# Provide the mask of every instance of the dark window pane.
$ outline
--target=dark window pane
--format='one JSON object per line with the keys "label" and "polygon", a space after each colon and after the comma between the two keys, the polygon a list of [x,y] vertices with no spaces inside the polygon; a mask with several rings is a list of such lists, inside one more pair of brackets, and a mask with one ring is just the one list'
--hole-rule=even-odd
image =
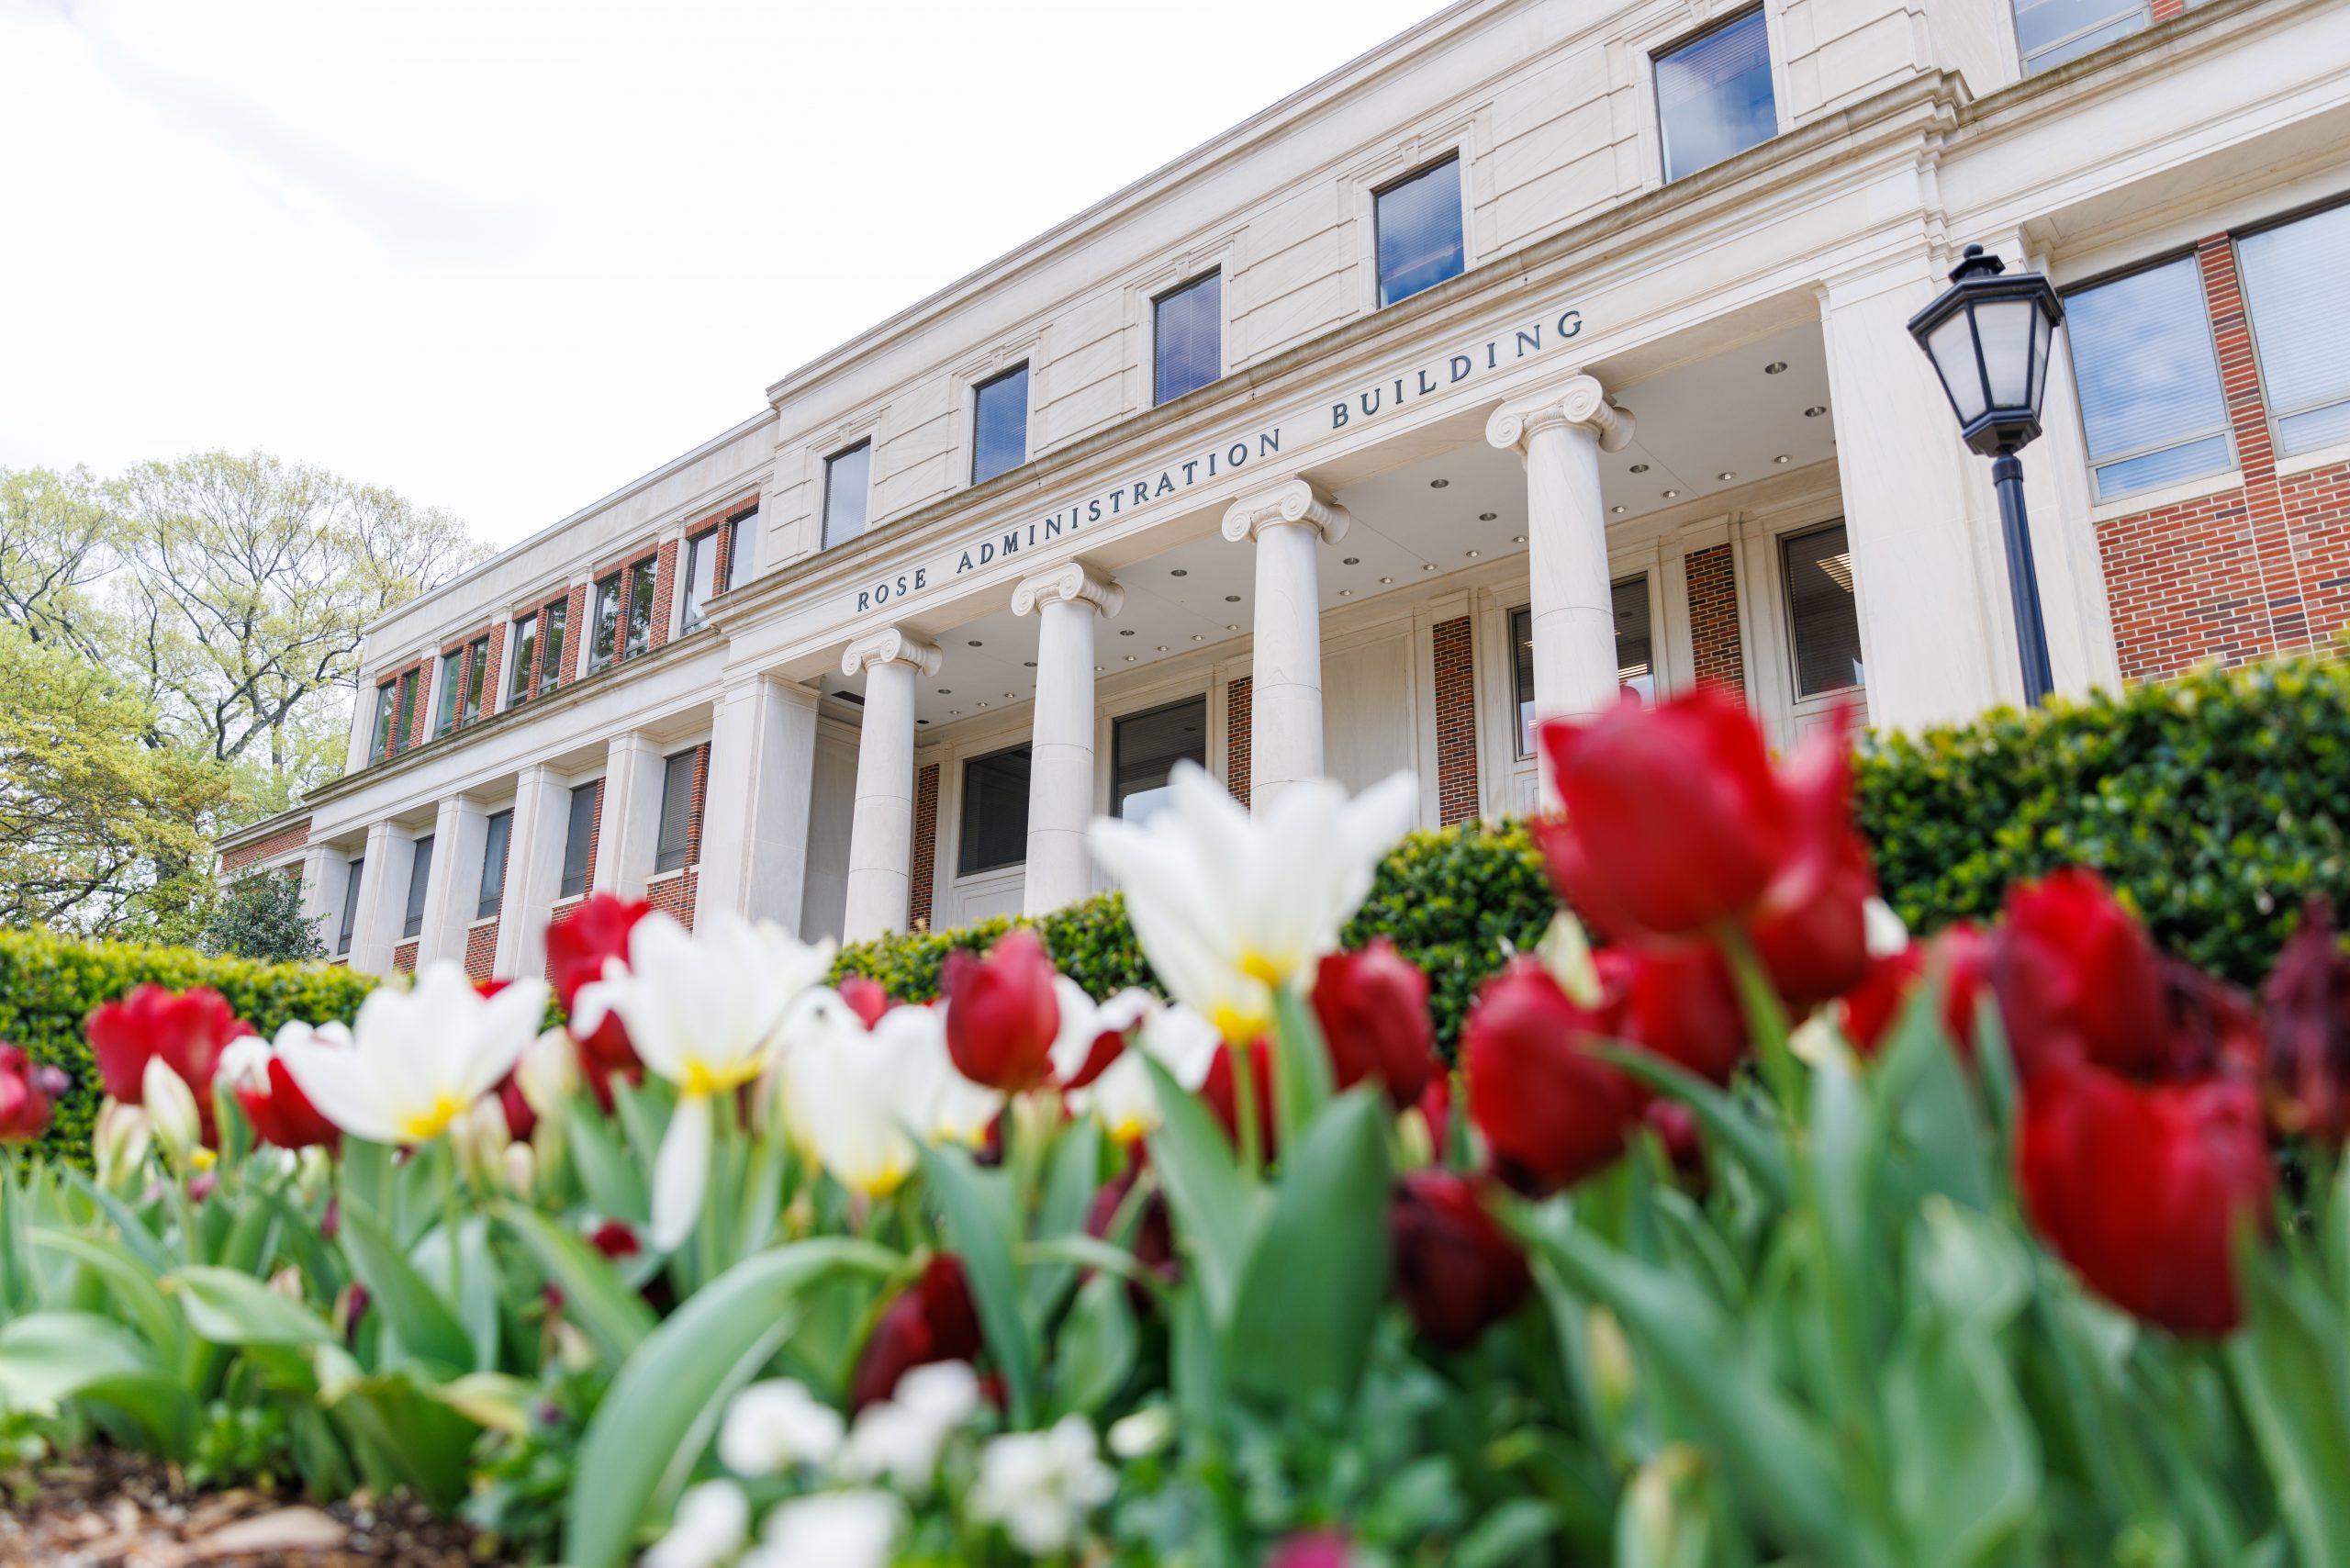
{"label": "dark window pane", "polygon": [[758,515],[758,508],[755,505],[729,518],[725,525],[725,558],[718,580],[717,592],[728,591],[735,578],[742,576],[743,557],[747,543],[746,532]]}
{"label": "dark window pane", "polygon": [[1759,9],[1655,58],[1655,79],[1667,180],[1676,180],[1770,139],[1776,131],[1766,26]]}
{"label": "dark window pane", "polygon": [[871,443],[866,441],[827,459],[822,543],[826,548],[860,535],[867,526],[871,463]]}
{"label": "dark window pane", "polygon": [[1030,781],[1031,749],[1024,745],[967,762],[964,772],[957,874],[968,875],[1022,863],[1024,859]]}
{"label": "dark window pane", "polygon": [[567,899],[586,893],[600,803],[600,779],[574,788],[570,794],[567,833],[559,897]]}
{"label": "dark window pane", "polygon": [[1845,525],[1840,523],[1783,540],[1781,549],[1798,698],[1864,685],[1852,565]]}
{"label": "dark window pane", "polygon": [[380,761],[389,754],[398,704],[398,683],[393,680],[376,688],[376,711],[370,756]]}
{"label": "dark window pane", "polygon": [[685,599],[680,621],[681,630],[690,630],[701,624],[703,603],[717,591],[715,577],[719,536],[718,531],[714,529],[686,541],[686,579]]}
{"label": "dark window pane", "polygon": [[476,920],[499,915],[502,906],[502,893],[509,851],[512,811],[496,812],[487,819],[484,861],[477,900]]}
{"label": "dark window pane", "polygon": [[1656,697],[1648,580],[1644,574],[1611,585],[1619,687],[1637,692],[1643,705],[1653,705]]}
{"label": "dark window pane", "polygon": [[979,483],[1022,465],[1026,461],[1029,394],[1029,367],[1024,364],[979,386],[975,392],[973,482]]}
{"label": "dark window pane", "polygon": [[526,613],[514,622],[512,636],[514,645],[513,672],[509,683],[509,701],[522,700],[530,695],[532,688],[532,668],[536,651],[537,634],[537,615]]}
{"label": "dark window pane", "polygon": [[666,758],[655,872],[673,871],[686,865],[689,846],[692,784],[696,752],[690,749]]}
{"label": "dark window pane", "polygon": [[1376,194],[1375,204],[1381,304],[1392,304],[1459,274],[1463,270],[1464,253],[1459,162],[1456,157],[1424,170]]}
{"label": "dark window pane", "polygon": [[629,574],[629,595],[623,657],[634,656],[648,650],[657,581],[656,558],[649,556],[634,564]]}
{"label": "dark window pane", "polygon": [[433,732],[436,736],[447,734],[454,724],[457,711],[457,702],[463,670],[463,655],[462,651],[443,655],[440,660],[436,683],[436,713]]}
{"label": "dark window pane", "polygon": [[474,642],[466,651],[463,696],[460,707],[460,722],[470,722],[486,715],[489,684],[487,677],[488,640],[485,637]]}
{"label": "dark window pane", "polygon": [[362,890],[364,860],[363,856],[349,862],[343,902],[336,951],[338,955],[348,953],[351,948],[356,913]]}
{"label": "dark window pane", "polygon": [[2231,462],[2227,413],[2198,261],[2190,255],[2066,296],[2066,324],[2092,472],[2099,498],[2114,498],[2146,487],[2224,470]]}
{"label": "dark window pane", "polygon": [[1204,765],[1206,754],[1206,703],[1203,697],[1117,720],[1113,728],[1113,814],[1129,821],[1145,822],[1165,808],[1169,801],[1168,786],[1176,763],[1186,760]]}
{"label": "dark window pane", "polygon": [[391,750],[395,755],[408,746],[416,719],[417,688],[420,676],[420,672],[412,671],[401,678],[399,684],[399,700],[391,742]]}
{"label": "dark window pane", "polygon": [[2149,11],[2144,0],[2016,0],[2014,15],[2024,72],[2027,75],[2053,67],[2148,26]]}
{"label": "dark window pane", "polygon": [[1521,609],[1511,613],[1508,630],[1512,651],[1513,695],[1517,718],[1516,755],[1521,758],[1534,756],[1534,674],[1530,609]]}
{"label": "dark window pane", "polygon": [[429,834],[414,841],[410,879],[408,889],[403,930],[403,938],[417,937],[420,934],[424,913],[434,846],[433,836]]}
{"label": "dark window pane", "polygon": [[1155,300],[1155,359],[1154,402],[1162,404],[1222,376],[1221,342],[1221,273],[1212,274]]}
{"label": "dark window pane", "polygon": [[596,582],[594,589],[590,668],[599,668],[611,662],[616,650],[621,607],[620,598],[621,576],[616,573]]}
{"label": "dark window pane", "polygon": [[549,606],[544,615],[543,647],[539,659],[538,690],[543,693],[558,685],[566,651],[565,626],[567,616],[567,600],[557,600]]}

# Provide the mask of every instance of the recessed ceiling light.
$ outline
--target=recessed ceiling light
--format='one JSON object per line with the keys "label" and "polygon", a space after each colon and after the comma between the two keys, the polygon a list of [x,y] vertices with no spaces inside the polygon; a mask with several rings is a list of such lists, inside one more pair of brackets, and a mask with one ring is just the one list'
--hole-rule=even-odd
{"label": "recessed ceiling light", "polygon": [[1422,569],[1424,573],[1433,573],[1438,569],[1437,566],[1433,563],[1424,564]]}
{"label": "recessed ceiling light", "polygon": [[1479,521],[1490,521],[1497,520],[1498,513],[1491,511],[1485,511],[1478,514]]}
{"label": "recessed ceiling light", "polygon": [[1382,577],[1378,581],[1382,585],[1392,585],[1395,579],[1392,577]]}
{"label": "recessed ceiling light", "polygon": [[1226,623],[1224,629],[1229,632],[1237,632],[1242,628],[1237,623]]}
{"label": "recessed ceiling light", "polygon": [[979,701],[974,705],[977,710],[984,710],[988,708],[990,704],[985,701]]}
{"label": "recessed ceiling light", "polygon": [[1781,454],[1774,456],[1772,462],[1776,465],[1785,465],[1792,463],[1791,454]]}
{"label": "recessed ceiling light", "polygon": [[926,718],[921,718],[916,721],[918,725],[925,725],[929,724],[931,721]]}
{"label": "recessed ceiling light", "polygon": [[1347,598],[1354,597],[1354,590],[1350,589],[1343,589],[1339,591],[1338,597]]}
{"label": "recessed ceiling light", "polygon": [[952,689],[941,688],[936,689],[938,695],[952,695]]}
{"label": "recessed ceiling light", "polygon": [[1611,508],[1612,513],[1617,514],[1621,514],[1627,511],[1627,506],[1618,503]]}
{"label": "recessed ceiling light", "polygon": [[972,639],[968,642],[968,646],[976,648],[983,645],[981,640]]}
{"label": "recessed ceiling light", "polygon": [[1473,560],[1481,558],[1481,552],[1472,549],[1465,552],[1466,558]]}
{"label": "recessed ceiling light", "polygon": [[1162,644],[1157,646],[1155,651],[1162,653],[1169,651],[1169,646]]}
{"label": "recessed ceiling light", "polygon": [[1523,533],[1513,535],[1513,543],[1524,543],[1528,542],[1528,536]]}
{"label": "recessed ceiling light", "polygon": [[1735,471],[1720,471],[1717,476],[1718,481],[1726,482],[1734,480],[1737,476]]}
{"label": "recessed ceiling light", "polygon": [[1188,576],[1188,569],[1178,567],[1170,570],[1169,575],[1175,577],[1183,577]]}
{"label": "recessed ceiling light", "polygon": [[1787,368],[1786,363],[1782,361],[1774,361],[1763,366],[1763,373],[1767,375],[1776,375],[1784,373]]}
{"label": "recessed ceiling light", "polygon": [[1628,471],[1633,474],[1643,474],[1650,471],[1650,465],[1643,463],[1639,463],[1631,465]]}
{"label": "recessed ceiling light", "polygon": [[1676,488],[1669,488],[1662,492],[1663,498],[1676,498],[1681,492]]}
{"label": "recessed ceiling light", "polygon": [[1348,566],[1360,565],[1360,557],[1354,556],[1342,558],[1342,565]]}
{"label": "recessed ceiling light", "polygon": [[1136,662],[1136,655],[1124,655],[1124,661],[1128,663]]}
{"label": "recessed ceiling light", "polygon": [[1825,406],[1815,405],[1807,408],[1803,411],[1806,418],[1817,418],[1827,412]]}
{"label": "recessed ceiling light", "polygon": [[1037,661],[1024,661],[1024,668],[1037,668]]}
{"label": "recessed ceiling light", "polygon": [[949,708],[946,711],[946,716],[951,719],[960,719],[963,715],[963,711],[959,708]]}
{"label": "recessed ceiling light", "polygon": [[1448,487],[1449,483],[1449,479],[1443,478],[1438,478],[1429,481],[1429,487],[1439,489]]}
{"label": "recessed ceiling light", "polygon": [[1098,665],[1094,666],[1094,673],[1098,674],[1102,673],[1105,667]]}
{"label": "recessed ceiling light", "polygon": [[1118,633],[1121,637],[1131,637],[1136,634],[1133,629],[1121,629]]}
{"label": "recessed ceiling light", "polygon": [[1241,596],[1235,594],[1227,594],[1225,598],[1225,602],[1231,603],[1237,603],[1241,601]]}
{"label": "recessed ceiling light", "polygon": [[1199,643],[1204,640],[1203,634],[1195,633],[1191,635],[1191,641],[1194,643]]}
{"label": "recessed ceiling light", "polygon": [[1009,691],[1003,694],[1004,700],[1017,700],[1018,693]]}

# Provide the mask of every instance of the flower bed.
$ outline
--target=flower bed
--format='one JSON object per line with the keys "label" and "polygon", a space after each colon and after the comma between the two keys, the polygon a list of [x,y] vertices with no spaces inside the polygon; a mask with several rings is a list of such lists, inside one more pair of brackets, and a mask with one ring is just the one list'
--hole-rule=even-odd
{"label": "flower bed", "polygon": [[[719,918],[693,935],[643,906],[599,899],[554,935],[555,1030],[536,982],[476,989],[445,965],[367,997],[351,1025],[292,1021],[263,1043],[203,991],[109,1003],[90,1023],[108,1090],[91,1174],[39,1160],[0,1174],[0,1430],[20,1450],[113,1445],[293,1477],[321,1498],[403,1488],[519,1559],[661,1568],[910,1563],[1976,1563],[2350,1562],[2350,1377],[2342,1139],[2350,1124],[2350,958],[2313,907],[2254,999],[2162,950],[2093,870],[2063,868],[2008,890],[1999,919],[1912,940],[1882,902],[1839,734],[1775,767],[1744,711],[1707,695],[1544,731],[1566,811],[1530,828],[1533,856],[1576,911],[1476,986],[1450,1066],[1436,1047],[1438,986],[1402,944],[1343,945],[1412,809],[1413,785],[1295,787],[1253,820],[1192,769],[1160,819],[1093,830],[1158,994],[1058,972],[1052,926],[942,955],[939,1005],[914,1005],[775,929]],[[19,1056],[0,1060],[0,1137],[39,1137],[56,1082]]]}

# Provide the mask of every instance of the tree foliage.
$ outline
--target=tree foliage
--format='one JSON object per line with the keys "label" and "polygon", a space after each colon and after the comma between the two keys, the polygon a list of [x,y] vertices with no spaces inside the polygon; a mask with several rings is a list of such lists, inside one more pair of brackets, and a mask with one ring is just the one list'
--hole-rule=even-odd
{"label": "tree foliage", "polygon": [[229,882],[211,909],[199,946],[211,955],[279,962],[297,962],[326,958],[326,948],[319,932],[317,917],[303,913],[301,880],[282,871],[252,870]]}

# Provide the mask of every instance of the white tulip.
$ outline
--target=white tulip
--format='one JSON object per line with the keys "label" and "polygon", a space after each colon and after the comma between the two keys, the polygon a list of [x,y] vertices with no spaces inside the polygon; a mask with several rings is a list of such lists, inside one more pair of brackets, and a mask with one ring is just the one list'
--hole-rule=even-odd
{"label": "white tulip", "polygon": [[878,1048],[901,1055],[907,1071],[899,1084],[896,1102],[899,1117],[919,1137],[972,1147],[981,1145],[1006,1100],[1002,1092],[966,1079],[955,1065],[945,1036],[946,1013],[942,1007],[900,1006],[886,1012],[869,1032]]}
{"label": "white tulip", "polygon": [[741,1390],[728,1405],[716,1444],[720,1459],[730,1470],[747,1477],[775,1474],[798,1464],[825,1464],[837,1453],[845,1436],[845,1421],[838,1412],[817,1399],[795,1380],[777,1379],[754,1383]]}
{"label": "white tulip", "polygon": [[199,1147],[201,1138],[200,1113],[194,1094],[184,1079],[159,1055],[149,1058],[142,1073],[141,1098],[156,1140],[173,1167],[184,1166]]}
{"label": "white tulip", "polygon": [[503,1169],[503,1158],[512,1140],[500,1097],[487,1093],[451,1123],[448,1134],[453,1154],[467,1179],[481,1190],[494,1190]]}
{"label": "white tulip", "polygon": [[1871,958],[1880,958],[1895,956],[1906,949],[1909,942],[1908,928],[1898,913],[1881,898],[1871,896],[1863,904],[1865,948]]}
{"label": "white tulip", "polygon": [[240,1036],[223,1048],[216,1066],[215,1081],[230,1087],[267,1092],[267,1068],[273,1054],[270,1044],[255,1035]]}
{"label": "white tulip", "polygon": [[1046,1431],[1006,1434],[990,1440],[980,1454],[979,1473],[967,1499],[973,1518],[1002,1524],[1013,1544],[1035,1557],[1065,1551],[1075,1542],[1086,1515],[1108,1500],[1115,1490],[1115,1474],[1101,1461],[1095,1433],[1084,1417],[1071,1413]]}
{"label": "white tulip", "polygon": [[946,1103],[951,1087],[941,1081],[937,1058],[946,1052],[938,1017],[932,1009],[892,1007],[869,1032],[836,992],[816,992],[795,1018],[782,1062],[784,1112],[794,1140],[845,1187],[877,1199],[894,1192],[918,1163],[912,1127],[932,1128],[971,1114],[968,1107]]}
{"label": "white tulip", "polygon": [[1133,1461],[1157,1454],[1169,1447],[1177,1435],[1177,1422],[1172,1406],[1157,1403],[1136,1410],[1113,1423],[1104,1436],[1109,1451],[1122,1460]]}
{"label": "white tulip", "polygon": [[119,1192],[129,1185],[149,1151],[152,1139],[152,1123],[143,1108],[108,1098],[98,1114],[93,1137],[94,1154],[97,1183],[107,1192]]}
{"label": "white tulip", "polygon": [[1401,772],[1350,800],[1334,780],[1290,784],[1261,815],[1252,816],[1195,764],[1179,764],[1170,781],[1170,805],[1145,823],[1097,818],[1088,835],[1096,857],[1120,882],[1137,939],[1169,992],[1210,1020],[1225,1041],[1251,1043],[1271,1026],[1275,989],[1294,982],[1337,946],[1341,927],[1368,894],[1380,859],[1408,828],[1417,806],[1418,783]]}
{"label": "white tulip", "polygon": [[1049,1056],[1055,1076],[1064,1083],[1078,1076],[1090,1058],[1096,1041],[1104,1034],[1127,1035],[1153,1008],[1154,1001],[1147,991],[1128,987],[1098,1005],[1082,987],[1064,975],[1055,975],[1054,987],[1060,1024]]}
{"label": "white tulip", "polygon": [[752,923],[722,910],[696,935],[665,913],[651,913],[632,928],[627,966],[608,960],[605,977],[582,988],[575,1002],[573,1028],[591,1035],[610,1014],[619,1014],[638,1055],[650,1070],[677,1085],[681,1092],[655,1160],[650,1240],[658,1249],[673,1249],[686,1239],[699,1215],[708,1179],[714,1132],[711,1100],[756,1079],[776,1049],[793,1005],[821,983],[832,962],[834,943],[801,944],[771,922]]}
{"label": "white tulip", "polygon": [[524,1050],[515,1068],[516,1081],[526,1103],[542,1119],[561,1116],[570,1097],[579,1090],[584,1081],[576,1044],[567,1028],[558,1026],[545,1030]]}
{"label": "white tulip", "polygon": [[1134,1045],[1123,1052],[1091,1083],[1067,1095],[1073,1111],[1098,1115],[1110,1137],[1120,1144],[1131,1144],[1157,1129],[1163,1118],[1154,1081],[1145,1058],[1156,1058],[1183,1088],[1196,1092],[1203,1083],[1223,1039],[1214,1025],[1191,1009],[1179,1003],[1152,1009],[1144,1015]]}
{"label": "white tulip", "polygon": [[761,1544],[743,1559],[742,1568],[886,1568],[903,1520],[903,1505],[891,1495],[873,1490],[856,1489],[802,1496],[782,1503],[770,1512],[762,1529]]}
{"label": "white tulip", "polygon": [[679,1498],[669,1531],[642,1555],[640,1568],[715,1568],[733,1555],[747,1539],[750,1518],[749,1503],[741,1489],[732,1481],[715,1480],[691,1486]]}
{"label": "white tulip", "polygon": [[375,1142],[417,1144],[438,1137],[502,1080],[537,1033],[545,1005],[545,986],[540,981],[519,981],[485,999],[456,963],[438,960],[421,971],[411,989],[376,989],[362,1004],[354,1028],[287,1026],[276,1037],[275,1053],[313,1106],[347,1134]]}

